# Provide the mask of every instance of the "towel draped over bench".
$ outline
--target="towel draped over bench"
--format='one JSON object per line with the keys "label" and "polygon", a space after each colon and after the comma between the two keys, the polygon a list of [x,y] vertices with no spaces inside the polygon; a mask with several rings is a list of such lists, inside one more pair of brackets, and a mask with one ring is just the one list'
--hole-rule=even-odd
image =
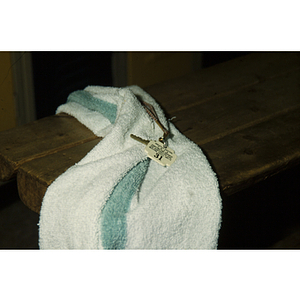
{"label": "towel draped over bench", "polygon": [[[151,96],[137,86],[118,88],[94,86],[89,86],[82,90],[71,93],[66,103],[58,107],[57,113],[63,112],[72,115],[99,137],[104,137],[84,158],[61,175],[49,186],[43,200],[40,213],[39,232],[39,249],[216,249],[221,221],[221,200],[217,178],[201,149],[181,133],[176,128],[165,116],[161,108]],[[149,115],[141,104],[141,100],[152,105],[162,125],[170,131],[168,146],[175,151],[178,159],[169,167],[164,167],[147,157],[144,144],[138,142],[129,136],[133,134],[146,140],[158,140],[162,135],[162,130]]]}

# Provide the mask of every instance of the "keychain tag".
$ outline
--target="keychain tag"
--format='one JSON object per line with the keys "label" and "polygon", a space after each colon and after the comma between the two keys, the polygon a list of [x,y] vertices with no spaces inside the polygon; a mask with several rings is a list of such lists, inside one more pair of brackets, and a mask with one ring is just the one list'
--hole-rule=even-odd
{"label": "keychain tag", "polygon": [[176,161],[177,156],[173,150],[171,148],[167,147],[162,143],[158,141],[150,141],[147,145],[145,149],[146,152],[148,157],[155,161],[163,166],[169,166],[174,163],[175,159]]}
{"label": "keychain tag", "polygon": [[177,156],[174,151],[170,148],[166,146],[164,142],[168,136],[170,132],[163,126],[159,120],[154,108],[152,105],[142,100],[143,105],[147,112],[150,116],[157,124],[161,128],[163,132],[163,137],[160,138],[159,141],[153,141],[145,140],[132,134],[131,133],[130,137],[142,143],[146,146],[145,150],[147,154],[147,156],[158,163],[163,166],[171,166],[174,162],[176,160]]}

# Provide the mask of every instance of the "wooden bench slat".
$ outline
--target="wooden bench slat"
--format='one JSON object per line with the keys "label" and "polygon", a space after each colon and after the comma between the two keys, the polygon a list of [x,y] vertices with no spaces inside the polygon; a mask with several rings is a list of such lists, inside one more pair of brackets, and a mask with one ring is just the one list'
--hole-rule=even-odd
{"label": "wooden bench slat", "polygon": [[101,141],[101,137],[93,140],[52,154],[29,161],[20,166],[17,175],[17,180],[19,195],[22,201],[35,212],[39,213],[43,197],[47,188],[55,179],[80,160]]}
{"label": "wooden bench slat", "polygon": [[19,166],[28,161],[65,149],[70,148],[74,146],[97,138],[91,131],[74,118],[66,114],[62,114],[44,118],[20,127],[1,132],[0,137],[0,181],[8,180],[15,175]]}
{"label": "wooden bench slat", "polygon": [[258,83],[250,88],[246,88],[233,94],[220,98],[215,98],[186,109],[182,109],[174,112],[175,119],[173,121],[180,131],[200,146],[206,143],[232,133],[265,121],[272,118],[278,114],[286,113],[290,110],[300,105],[299,97],[300,93],[300,69],[281,76]]}
{"label": "wooden bench slat", "polygon": [[278,52],[270,53],[262,52],[264,53],[256,53],[241,57],[197,72],[183,77],[171,80],[145,88],[162,106],[171,118],[178,111],[209,100],[222,97],[236,92],[242,89],[248,88],[260,82],[283,75],[294,70],[299,70],[300,66],[300,53],[282,53]]}
{"label": "wooden bench slat", "polygon": [[274,118],[245,129],[238,131],[219,139],[209,142],[202,147],[212,164],[215,170],[218,175],[223,192],[228,195],[232,194],[280,172],[288,168],[295,166],[300,163],[300,107],[285,114],[284,113]]}

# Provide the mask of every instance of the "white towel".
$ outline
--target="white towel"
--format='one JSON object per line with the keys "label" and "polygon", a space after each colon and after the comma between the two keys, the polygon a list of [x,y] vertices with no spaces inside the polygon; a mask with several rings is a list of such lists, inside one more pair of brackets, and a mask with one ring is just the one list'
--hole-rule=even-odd
{"label": "white towel", "polygon": [[[59,106],[56,113],[64,112],[73,116],[99,136],[104,137],[84,158],[61,175],[48,187],[42,203],[39,226],[39,249],[216,249],[221,221],[221,200],[217,178],[201,149],[177,130],[165,117],[161,108],[150,95],[137,86],[121,88],[89,86],[83,90],[71,93],[66,104]],[[168,146],[175,151],[178,159],[170,166],[164,167],[147,157],[145,145],[131,138],[130,133],[147,140],[158,140],[162,135],[162,130],[147,113],[140,100],[145,101],[153,106],[162,125],[170,130]]]}

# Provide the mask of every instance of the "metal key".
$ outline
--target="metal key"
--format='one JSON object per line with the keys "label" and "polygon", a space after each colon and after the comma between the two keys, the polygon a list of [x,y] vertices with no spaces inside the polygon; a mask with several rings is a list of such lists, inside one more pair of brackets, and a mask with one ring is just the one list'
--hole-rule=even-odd
{"label": "metal key", "polygon": [[144,145],[148,145],[148,144],[150,141],[149,140],[145,140],[139,137],[132,134],[130,134],[130,137],[139,142],[143,143]]}
{"label": "metal key", "polygon": [[170,166],[175,161],[177,157],[174,151],[170,148],[164,145],[162,142],[158,141],[153,141],[145,140],[132,134],[131,133],[130,137],[137,141],[146,145],[145,151],[146,151],[148,157],[155,161],[163,166]]}

